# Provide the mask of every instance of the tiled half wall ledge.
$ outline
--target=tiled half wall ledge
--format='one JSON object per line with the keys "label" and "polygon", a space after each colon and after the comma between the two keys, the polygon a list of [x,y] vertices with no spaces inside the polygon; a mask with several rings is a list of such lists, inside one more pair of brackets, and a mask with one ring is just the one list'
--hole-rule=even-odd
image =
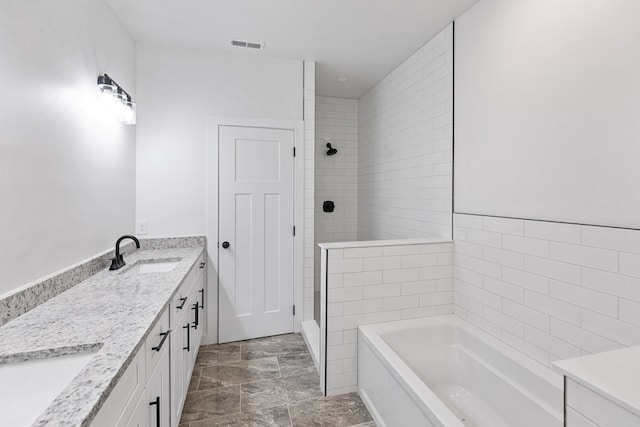
{"label": "tiled half wall ledge", "polygon": [[420,318],[453,313],[453,241],[448,239],[427,238],[399,240],[331,243],[321,244],[321,278],[320,367],[321,386],[328,396],[357,391],[357,327],[361,325],[414,318]]}
{"label": "tiled half wall ledge", "polygon": [[[114,250],[111,249],[79,262],[64,269],[30,283],[6,294],[0,296],[0,326],[24,314],[101,271],[110,266],[110,259],[114,257]],[[193,237],[140,239],[141,249],[163,249],[189,247],[206,246],[206,239],[203,235]],[[135,250],[133,242],[128,241],[120,247],[125,256]]]}

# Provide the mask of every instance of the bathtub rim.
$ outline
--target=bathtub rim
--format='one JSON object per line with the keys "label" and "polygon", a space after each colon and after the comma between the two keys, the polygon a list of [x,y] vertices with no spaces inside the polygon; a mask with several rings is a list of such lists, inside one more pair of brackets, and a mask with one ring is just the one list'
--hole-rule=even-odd
{"label": "bathtub rim", "polygon": [[[511,348],[503,342],[455,315],[443,315],[426,318],[410,319],[358,326],[358,340],[362,339],[371,349],[376,358],[385,366],[395,380],[408,394],[426,416],[430,418],[435,417],[437,421],[448,427],[464,427],[464,425],[435,393],[423,382],[392,348],[382,339],[381,335],[403,330],[442,325],[449,325],[457,327],[489,345],[498,352],[514,361],[523,368],[538,376],[555,389],[562,395],[564,387],[563,377],[516,350]],[[558,407],[552,414],[561,421],[563,409]],[[429,410],[430,414],[425,412],[425,405]]]}
{"label": "bathtub rim", "polygon": [[[388,351],[388,354],[383,355],[375,343],[361,331],[359,326],[358,338],[363,337],[363,344],[368,346],[373,356],[384,365],[395,381],[405,392],[423,414],[426,417],[448,427],[465,427],[463,423],[454,415],[446,405],[406,364],[379,336],[374,336],[374,341],[378,339],[387,347],[384,351]],[[386,425],[380,417],[378,412],[364,390],[363,391],[358,384],[358,392],[377,424]],[[419,396],[426,396],[427,403]]]}

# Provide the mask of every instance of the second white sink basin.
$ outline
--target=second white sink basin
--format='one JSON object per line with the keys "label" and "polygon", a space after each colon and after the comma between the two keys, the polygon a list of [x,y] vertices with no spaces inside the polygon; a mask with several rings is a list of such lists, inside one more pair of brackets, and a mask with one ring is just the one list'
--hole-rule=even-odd
{"label": "second white sink basin", "polygon": [[149,260],[139,261],[134,264],[122,273],[128,275],[136,275],[153,273],[168,272],[174,270],[176,266],[180,263],[181,259],[172,258],[174,259],[156,260]]}
{"label": "second white sink basin", "polygon": [[71,355],[16,363],[0,364],[0,414],[2,414],[2,425],[16,427],[31,426],[35,421],[49,406],[52,402],[88,363],[95,353],[83,353]]}

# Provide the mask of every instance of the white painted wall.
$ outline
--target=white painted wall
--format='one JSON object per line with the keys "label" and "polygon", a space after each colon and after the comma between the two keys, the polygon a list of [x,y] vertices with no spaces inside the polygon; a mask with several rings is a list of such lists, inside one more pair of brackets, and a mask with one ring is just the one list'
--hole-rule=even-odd
{"label": "white painted wall", "polygon": [[96,80],[99,74],[108,73],[135,96],[135,43],[102,0],[65,0],[55,1],[34,0],[27,2],[0,2],[0,82],[0,95],[4,101],[0,104],[0,234],[0,295],[110,248],[121,234],[133,232],[135,200],[135,127],[122,125],[114,116],[107,112],[97,93]]}
{"label": "white painted wall", "polygon": [[359,104],[358,139],[358,240],[434,237],[451,237],[452,160],[453,38],[453,26],[449,25],[360,99]]}
{"label": "white painted wall", "polygon": [[[142,43],[138,47],[137,63],[139,84],[138,89],[137,164],[137,188],[136,219],[148,221],[149,237],[206,235],[209,241],[209,257],[216,257],[217,227],[207,227],[207,205],[213,219],[217,213],[217,199],[208,204],[207,174],[217,174],[217,165],[207,171],[207,147],[213,139],[207,136],[211,117],[303,120],[303,63],[299,61],[268,58],[245,52],[226,55],[169,48]],[[215,262],[210,262],[212,267],[208,276],[209,307],[217,307],[217,290]],[[209,317],[207,343],[217,342],[217,314],[211,310]]]}
{"label": "white painted wall", "polygon": [[221,116],[302,120],[303,92],[302,62],[262,57],[245,53],[224,55],[207,52],[165,48],[141,43],[138,47],[138,74],[137,177],[136,219],[148,220],[149,237],[201,235],[205,233],[206,213],[206,174],[207,116]]}
{"label": "white painted wall", "polygon": [[[316,291],[320,291],[320,249],[316,243],[357,241],[357,115],[358,100],[353,99],[317,96],[316,101],[316,108],[315,195],[315,285]],[[333,213],[323,212],[323,203],[327,200],[335,201],[336,207]],[[331,143],[334,148],[338,149],[338,153],[328,157],[326,143]]]}
{"label": "white painted wall", "polygon": [[456,21],[455,50],[455,125],[456,151],[455,210],[459,212],[640,228],[640,169],[637,164],[640,157],[640,51],[637,45],[640,35],[637,19],[640,14],[640,2],[632,0],[566,0],[559,2],[551,0],[483,0]]}

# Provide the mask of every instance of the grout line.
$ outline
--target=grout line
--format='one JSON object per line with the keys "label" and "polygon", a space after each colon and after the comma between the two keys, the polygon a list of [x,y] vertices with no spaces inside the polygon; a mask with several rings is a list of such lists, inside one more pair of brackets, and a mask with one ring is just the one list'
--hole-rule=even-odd
{"label": "grout line", "polygon": [[293,427],[293,422],[291,416],[291,414],[289,408],[290,405],[288,404],[286,404],[288,416],[289,416],[290,426]]}
{"label": "grout line", "polygon": [[202,367],[198,368],[199,372],[197,377],[197,381],[195,391],[197,391],[199,390],[200,382],[202,374]]}
{"label": "grout line", "polygon": [[276,362],[278,366],[279,376],[279,378],[283,378],[282,372],[280,364],[280,361],[278,356],[276,356]]}

